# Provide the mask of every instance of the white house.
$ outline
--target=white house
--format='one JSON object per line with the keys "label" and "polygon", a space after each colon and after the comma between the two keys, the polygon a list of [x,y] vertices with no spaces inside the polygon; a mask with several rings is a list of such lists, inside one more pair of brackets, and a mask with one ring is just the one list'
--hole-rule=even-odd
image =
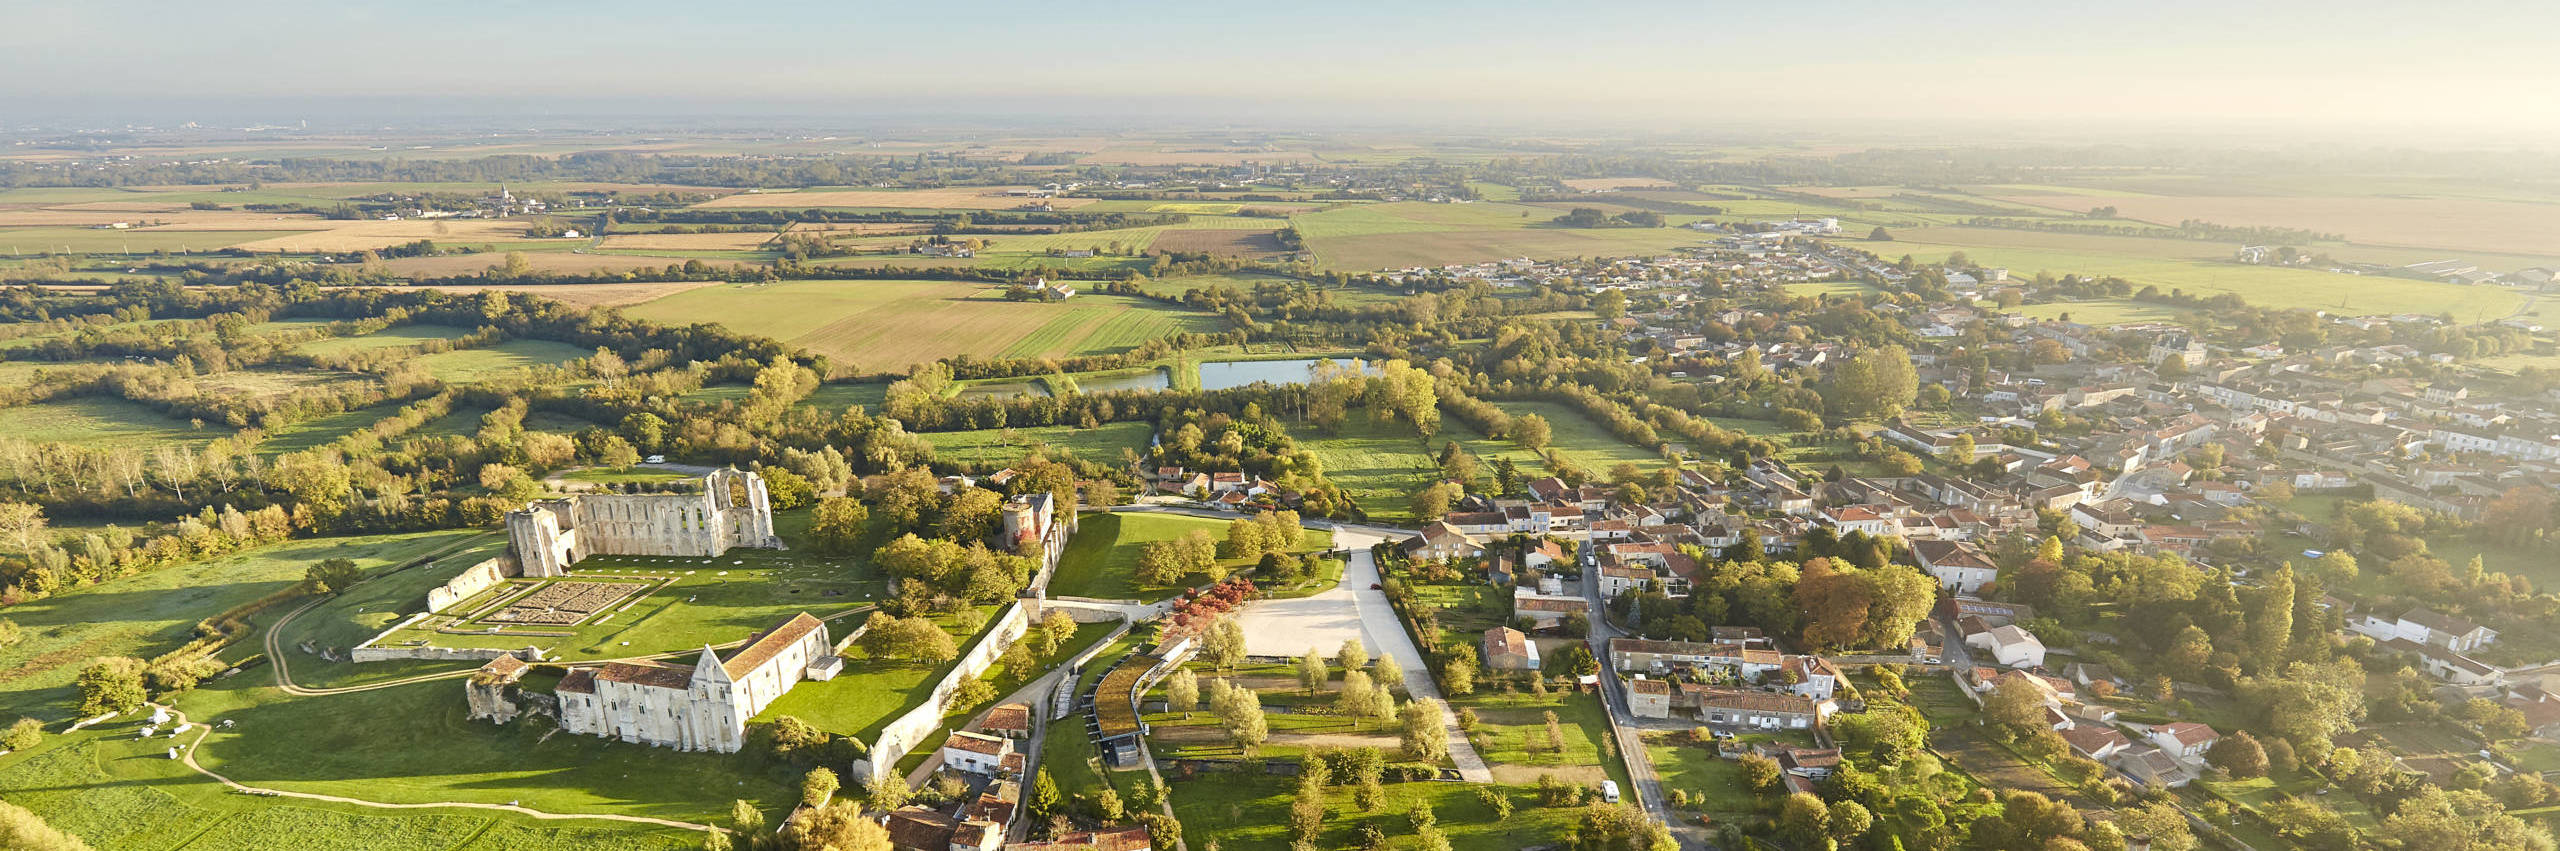
{"label": "white house", "polygon": [[1005,758],[1013,753],[1013,742],[1008,738],[965,731],[953,731],[941,750],[941,755],[945,766],[972,773],[991,775],[999,773],[1001,765]]}
{"label": "white house", "polygon": [[2016,668],[2040,667],[2044,664],[2045,648],[2035,636],[2014,624],[2002,626],[1967,636],[1966,641],[1967,646],[1986,651],[2000,665]]}
{"label": "white house", "polygon": [[1911,542],[1919,565],[1953,593],[1971,596],[1997,578],[1997,568],[1979,548],[1961,541],[1925,540]]}
{"label": "white house", "polygon": [[2150,726],[2147,737],[2150,742],[2172,756],[2183,761],[2201,760],[2209,747],[2219,738],[2219,734],[2209,726],[2195,722],[2174,722]]}

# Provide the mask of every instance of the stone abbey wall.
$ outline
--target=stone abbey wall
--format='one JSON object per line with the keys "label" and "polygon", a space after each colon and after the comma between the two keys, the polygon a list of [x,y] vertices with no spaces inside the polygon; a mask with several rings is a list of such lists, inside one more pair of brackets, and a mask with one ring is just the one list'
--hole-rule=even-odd
{"label": "stone abbey wall", "polygon": [[499,583],[514,572],[514,561],[506,556],[499,556],[475,564],[444,584],[428,591],[426,612],[439,612],[464,601]]}
{"label": "stone abbey wall", "polygon": [[1030,611],[1024,600],[1017,600],[1005,607],[977,642],[964,649],[954,668],[935,685],[929,697],[886,725],[868,751],[868,758],[854,763],[855,773],[863,783],[871,782],[881,771],[894,771],[898,762],[943,729],[944,703],[951,691],[964,681],[978,677],[1017,639],[1024,634],[1030,621]]}
{"label": "stone abbey wall", "polygon": [[506,516],[511,549],[521,565],[520,576],[563,576],[572,564],[590,555],[718,556],[731,547],[779,548],[782,544],[773,532],[772,511],[765,483],[757,473],[724,468],[703,476],[698,492],[657,494],[584,494],[536,501]]}

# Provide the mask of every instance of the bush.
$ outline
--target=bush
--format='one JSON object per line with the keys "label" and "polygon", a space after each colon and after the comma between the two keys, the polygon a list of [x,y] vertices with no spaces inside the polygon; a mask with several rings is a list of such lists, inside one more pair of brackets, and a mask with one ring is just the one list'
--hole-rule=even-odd
{"label": "bush", "polygon": [[0,750],[13,751],[23,751],[32,748],[41,742],[42,734],[42,723],[34,718],[21,718],[0,735]]}

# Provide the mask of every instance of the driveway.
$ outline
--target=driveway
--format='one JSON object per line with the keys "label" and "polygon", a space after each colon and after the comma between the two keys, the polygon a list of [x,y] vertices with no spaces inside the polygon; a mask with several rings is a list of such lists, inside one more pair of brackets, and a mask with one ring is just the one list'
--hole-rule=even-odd
{"label": "driveway", "polygon": [[1246,633],[1248,655],[1298,657],[1312,647],[1329,657],[1346,639],[1359,638],[1375,659],[1393,658],[1404,671],[1407,697],[1440,700],[1452,759],[1464,781],[1490,784],[1493,775],[1461,731],[1432,677],[1428,661],[1397,618],[1383,591],[1372,587],[1382,580],[1370,548],[1381,541],[1400,540],[1411,533],[1399,529],[1310,521],[1309,527],[1332,529],[1336,546],[1347,557],[1343,577],[1335,588],[1301,599],[1257,601],[1246,607],[1240,621]]}
{"label": "driveway", "polygon": [[1642,726],[1628,708],[1611,655],[1607,651],[1608,640],[1620,634],[1606,614],[1606,600],[1600,595],[1597,570],[1586,568],[1583,572],[1584,593],[1593,606],[1595,616],[1591,618],[1588,638],[1593,656],[1599,662],[1602,702],[1612,718],[1611,729],[1632,785],[1636,801],[1650,817],[1668,825],[1683,849],[1712,848],[1707,831],[1699,824],[1677,820],[1667,804],[1667,796],[1639,732]]}

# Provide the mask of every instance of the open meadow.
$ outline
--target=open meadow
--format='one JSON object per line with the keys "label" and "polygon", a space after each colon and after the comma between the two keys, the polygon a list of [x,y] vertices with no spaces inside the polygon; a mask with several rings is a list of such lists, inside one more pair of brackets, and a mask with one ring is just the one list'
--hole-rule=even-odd
{"label": "open meadow", "polygon": [[986,468],[1000,467],[1014,463],[1035,446],[1047,447],[1053,460],[1070,455],[1077,459],[1108,464],[1118,463],[1123,450],[1146,451],[1153,428],[1146,422],[1117,422],[1090,429],[1059,426],[918,433],[934,447],[934,460]]}
{"label": "open meadow", "polygon": [[1516,257],[1549,258],[1652,255],[1706,242],[1699,233],[1675,228],[1562,228],[1548,222],[1565,211],[1510,203],[1436,204],[1424,202],[1399,202],[1341,207],[1294,216],[1291,220],[1322,269],[1358,271],[1478,262]]}

